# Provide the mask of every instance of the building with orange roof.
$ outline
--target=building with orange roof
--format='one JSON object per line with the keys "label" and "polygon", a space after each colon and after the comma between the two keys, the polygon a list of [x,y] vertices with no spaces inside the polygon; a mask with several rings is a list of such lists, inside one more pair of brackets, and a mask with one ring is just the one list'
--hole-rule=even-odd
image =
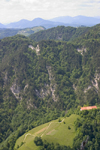
{"label": "building with orange roof", "polygon": [[81,107],[80,111],[81,109],[81,111],[84,110],[97,109],[97,106],[89,106],[85,107]]}

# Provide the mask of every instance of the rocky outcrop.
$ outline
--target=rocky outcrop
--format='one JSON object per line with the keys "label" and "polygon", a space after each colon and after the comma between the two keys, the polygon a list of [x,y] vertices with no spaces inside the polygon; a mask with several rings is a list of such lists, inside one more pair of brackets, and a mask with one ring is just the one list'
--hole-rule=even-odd
{"label": "rocky outcrop", "polygon": [[84,89],[84,93],[85,93],[90,89],[93,87],[90,85],[88,87]]}
{"label": "rocky outcrop", "polygon": [[85,54],[83,53],[87,51],[86,48],[80,48],[82,49],[77,48],[77,51],[82,54],[81,55]]}
{"label": "rocky outcrop", "polygon": [[46,66],[46,67],[48,71],[50,83],[50,85],[46,84],[44,84],[44,87],[39,90],[36,89],[35,91],[37,96],[40,98],[44,98],[48,96],[49,94],[55,102],[58,100],[58,95],[57,97],[55,93],[56,89],[57,85],[56,86],[54,75],[52,73],[51,66]]}
{"label": "rocky outcrop", "polygon": [[57,85],[56,85],[54,77],[52,73],[51,66],[46,66],[46,67],[48,71],[50,83],[50,88],[52,96],[52,98],[55,102],[56,101],[58,100],[58,98],[55,94],[56,89]]}
{"label": "rocky outcrop", "polygon": [[18,86],[17,82],[17,78],[13,83],[11,87],[10,88],[10,89],[14,95],[17,99],[21,99],[21,97],[19,95],[21,90],[20,86]]}
{"label": "rocky outcrop", "polygon": [[27,83],[24,88],[24,93],[25,91],[29,86]]}
{"label": "rocky outcrop", "polygon": [[31,45],[27,46],[33,50],[35,50],[35,48]]}
{"label": "rocky outcrop", "polygon": [[52,84],[51,82],[50,87],[50,89],[52,93],[52,98],[55,102],[56,100],[57,102],[58,98],[55,94],[56,88],[56,84]]}
{"label": "rocky outcrop", "polygon": [[96,89],[98,92],[99,88],[98,82],[100,79],[100,73],[97,73],[97,70],[94,77],[94,81],[93,79],[92,84]]}
{"label": "rocky outcrop", "polygon": [[73,86],[73,88],[76,92],[77,87],[74,83]]}
{"label": "rocky outcrop", "polygon": [[40,98],[44,98],[49,95],[51,94],[50,88],[48,84],[46,84],[45,83],[44,88],[40,89],[40,91],[36,89],[35,91],[37,96]]}
{"label": "rocky outcrop", "polygon": [[31,101],[31,99],[27,100],[27,109],[30,109],[34,107],[34,106]]}
{"label": "rocky outcrop", "polygon": [[95,89],[97,93],[99,89],[98,81],[100,80],[100,73],[97,73],[97,70],[94,76],[94,79],[92,80],[91,81],[92,84],[88,86],[88,87],[84,89],[84,93],[86,93],[89,89],[94,88],[95,88]]}
{"label": "rocky outcrop", "polygon": [[27,46],[33,50],[35,50],[37,55],[41,55],[39,54],[40,50],[39,46],[38,44],[36,48],[31,45]]}
{"label": "rocky outcrop", "polygon": [[39,56],[40,49],[38,44],[36,48],[35,48],[37,56],[38,54]]}

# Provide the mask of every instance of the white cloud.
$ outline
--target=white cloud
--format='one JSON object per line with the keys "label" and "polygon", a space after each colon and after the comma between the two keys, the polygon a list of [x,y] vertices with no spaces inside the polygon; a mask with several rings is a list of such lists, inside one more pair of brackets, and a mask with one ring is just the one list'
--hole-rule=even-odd
{"label": "white cloud", "polygon": [[73,16],[79,15],[98,16],[100,13],[100,0],[76,0],[78,1],[72,0],[0,0],[0,22],[3,23],[11,22],[20,20],[21,19],[25,19],[32,20],[35,18],[40,17],[46,19],[55,18],[53,17],[62,16],[68,16],[66,15]]}

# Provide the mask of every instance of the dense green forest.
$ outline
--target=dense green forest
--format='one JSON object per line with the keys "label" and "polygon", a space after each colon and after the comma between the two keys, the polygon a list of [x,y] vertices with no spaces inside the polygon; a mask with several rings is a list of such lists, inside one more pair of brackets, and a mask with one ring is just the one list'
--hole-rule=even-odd
{"label": "dense green forest", "polygon": [[[13,150],[17,138],[27,131],[39,125],[58,118],[60,116],[64,116],[66,111],[67,113],[70,109],[74,111],[79,107],[85,105],[100,105],[100,64],[99,66],[100,58],[100,25],[89,28],[74,28],[70,27],[66,28],[62,27],[53,28],[55,31],[52,37],[49,38],[50,31],[44,31],[36,33],[33,40],[24,36],[18,35],[0,40],[0,144],[0,150]],[[94,142],[93,150],[96,150],[95,145],[100,146],[99,135],[96,133],[99,132],[99,125],[98,120],[95,128],[95,124],[95,119],[99,113],[99,109],[94,116],[90,113],[81,114],[84,120],[85,115],[90,119],[90,123],[91,127],[86,129],[90,131],[85,134],[86,125],[84,128],[82,125],[82,120],[78,120],[79,125],[75,124],[76,128],[76,131],[79,131],[79,135],[74,139],[74,148],[79,147],[80,141],[93,131],[94,132],[90,139],[90,146],[93,145],[93,138]],[[60,38],[63,38],[63,41],[58,41],[57,37],[61,32],[64,33]],[[41,41],[41,39],[44,34],[47,34],[46,39]],[[87,125],[89,121],[86,119],[84,123]],[[81,134],[81,130],[84,132],[84,134]],[[39,33],[41,36],[39,39]]]}
{"label": "dense green forest", "polygon": [[13,36],[17,34],[19,30],[20,29],[2,29],[1,27],[0,32],[0,39],[7,37]]}
{"label": "dense green forest", "polygon": [[31,39],[38,42],[38,41],[45,40],[51,40],[66,41],[71,41],[79,37],[85,33],[89,30],[89,27],[77,27],[79,28],[75,27],[69,27],[71,26],[67,27],[63,26],[60,26],[56,27],[49,29],[45,31],[41,31],[35,34],[31,34],[30,37]]}
{"label": "dense green forest", "polygon": [[75,127],[77,134],[75,138],[73,140],[73,145],[74,149],[81,148],[79,147],[81,142],[82,141],[83,141],[87,139],[88,136],[88,141],[85,147],[85,150],[98,150],[100,147],[100,133],[99,135],[100,129],[100,109],[97,110],[91,110],[87,111],[87,110],[80,112],[80,119],[78,118],[75,122]]}

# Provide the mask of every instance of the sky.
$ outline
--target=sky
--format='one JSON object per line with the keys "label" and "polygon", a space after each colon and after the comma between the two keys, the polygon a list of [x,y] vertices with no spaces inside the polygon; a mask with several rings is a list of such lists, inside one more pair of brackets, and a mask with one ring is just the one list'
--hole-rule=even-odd
{"label": "sky", "polygon": [[46,20],[61,16],[75,16],[79,15],[90,16],[100,16],[100,0],[0,0],[0,23],[6,24],[7,23],[14,22],[18,21],[22,19],[33,20],[34,18],[38,18],[48,19]]}

